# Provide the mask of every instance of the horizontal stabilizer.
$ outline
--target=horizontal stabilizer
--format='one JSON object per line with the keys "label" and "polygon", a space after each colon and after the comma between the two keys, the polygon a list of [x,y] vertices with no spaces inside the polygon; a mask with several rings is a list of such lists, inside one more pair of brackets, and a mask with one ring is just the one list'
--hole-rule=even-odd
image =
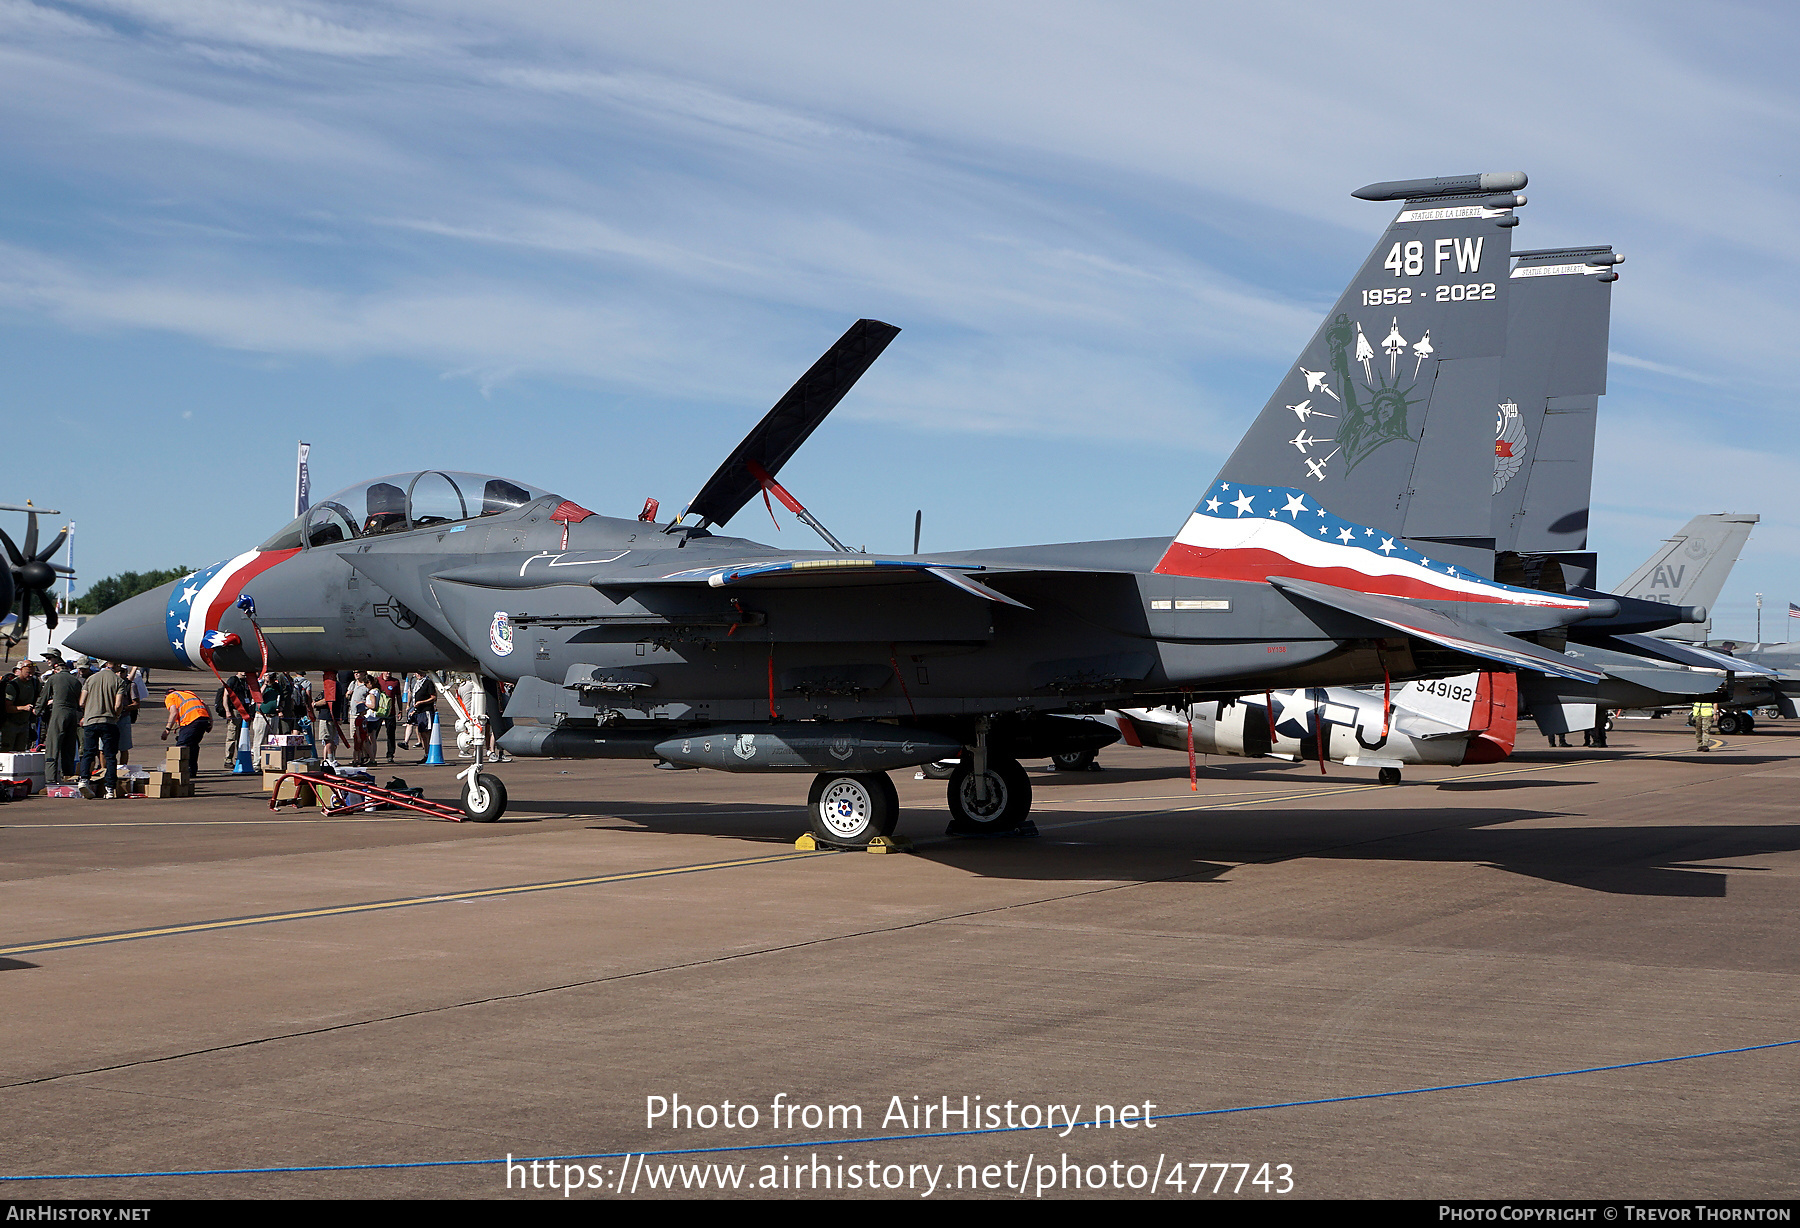
{"label": "horizontal stabilizer", "polygon": [[1692,697],[1715,694],[1725,682],[1721,674],[1710,669],[1698,670],[1673,663],[1581,644],[1569,644],[1566,655],[1604,672],[1605,677],[1650,691],[1672,696]]}
{"label": "horizontal stabilizer", "polygon": [[1420,741],[1436,741],[1448,739],[1473,737],[1478,731],[1466,727],[1458,728],[1416,713],[1396,711],[1392,721],[1393,727],[1407,737]]}
{"label": "horizontal stabilizer", "polygon": [[1270,575],[1267,582],[1286,593],[1304,598],[1402,632],[1470,655],[1500,662],[1515,668],[1536,671],[1585,683],[1597,683],[1604,674],[1541,646],[1397,598],[1336,588],[1330,586]]}
{"label": "horizontal stabilizer", "polygon": [[1612,637],[1625,651],[1641,655],[1647,655],[1695,668],[1731,671],[1743,676],[1780,677],[1781,671],[1753,663],[1718,651],[1649,635],[1627,634]]}

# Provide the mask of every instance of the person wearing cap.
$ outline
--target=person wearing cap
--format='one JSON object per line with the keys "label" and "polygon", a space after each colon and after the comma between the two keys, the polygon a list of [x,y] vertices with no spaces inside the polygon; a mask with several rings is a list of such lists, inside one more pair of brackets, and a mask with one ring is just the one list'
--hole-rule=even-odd
{"label": "person wearing cap", "polygon": [[49,672],[41,681],[38,709],[44,730],[46,784],[58,783],[73,776],[79,742],[81,680],[74,673],[58,650],[50,650],[42,655]]}
{"label": "person wearing cap", "polygon": [[82,752],[75,770],[82,797],[91,799],[95,794],[88,778],[97,753],[103,758],[105,769],[103,784],[106,798],[117,797],[118,721],[125,708],[128,693],[124,679],[113,669],[99,669],[86,680],[81,688],[82,716]]}
{"label": "person wearing cap", "polygon": [[33,742],[33,717],[41,694],[35,666],[29,660],[21,660],[0,687],[0,745],[0,753],[21,753],[29,751]]}

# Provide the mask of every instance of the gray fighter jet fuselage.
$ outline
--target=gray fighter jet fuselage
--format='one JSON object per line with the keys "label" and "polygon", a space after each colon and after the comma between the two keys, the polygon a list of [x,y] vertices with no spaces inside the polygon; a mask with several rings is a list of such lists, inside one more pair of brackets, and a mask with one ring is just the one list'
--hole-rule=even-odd
{"label": "gray fighter jet fuselage", "polygon": [[520,754],[658,758],[681,766],[816,773],[811,817],[820,836],[855,843],[891,829],[895,804],[885,770],[963,753],[949,790],[954,829],[1005,830],[1024,820],[1030,789],[1015,759],[1090,745],[1095,724],[1056,715],[1285,689],[1451,676],[1498,664],[1592,682],[1600,673],[1533,640],[1544,633],[1621,611],[1618,603],[1496,582],[1489,492],[1507,320],[1509,240],[1523,174],[1375,184],[1357,194],[1403,207],[1176,536],[895,557],[785,549],[712,533],[760,489],[814,523],[773,474],[897,330],[864,320],[778,404],[691,503],[698,525],[603,517],[551,493],[485,475],[427,471],[378,479],[326,500],[257,549],[115,608],[78,631],[78,650],[159,667],[256,668],[263,652],[280,668],[468,668],[516,684],[503,746]]}

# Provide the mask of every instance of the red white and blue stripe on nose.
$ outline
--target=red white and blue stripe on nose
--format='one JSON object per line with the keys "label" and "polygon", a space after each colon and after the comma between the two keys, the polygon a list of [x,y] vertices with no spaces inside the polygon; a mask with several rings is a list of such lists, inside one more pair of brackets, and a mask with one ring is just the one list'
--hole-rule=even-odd
{"label": "red white and blue stripe on nose", "polygon": [[170,595],[166,610],[166,630],[172,653],[189,667],[202,667],[201,649],[218,646],[208,641],[208,633],[218,631],[220,619],[250,581],[270,568],[299,552],[296,548],[271,551],[251,551],[205,568],[177,583]]}
{"label": "red white and blue stripe on nose", "polygon": [[1154,570],[1159,573],[1225,580],[1265,581],[1270,575],[1302,579],[1355,591],[1408,598],[1502,603],[1580,609],[1587,603],[1566,596],[1510,586],[1431,558],[1408,546],[1401,537],[1338,517],[1304,491],[1294,488],[1217,482],[1188,519]]}

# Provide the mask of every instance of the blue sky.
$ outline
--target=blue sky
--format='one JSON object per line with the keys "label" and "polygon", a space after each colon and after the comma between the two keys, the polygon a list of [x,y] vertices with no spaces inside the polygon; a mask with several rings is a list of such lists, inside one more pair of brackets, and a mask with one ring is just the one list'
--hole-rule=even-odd
{"label": "blue sky", "polygon": [[[906,330],[783,476],[840,538],[876,550],[904,549],[920,507],[927,550],[1173,532],[1391,214],[1347,194],[1371,180],[1523,168],[1533,176],[1517,247],[1608,241],[1629,257],[1615,290],[1611,390],[1602,403],[1593,539],[1609,586],[1697,511],[1760,512],[1763,518],[1718,608],[1717,633],[1749,634],[1753,591],[1767,593],[1766,636],[1800,592],[1794,370],[1800,323],[1793,12],[1777,5],[997,4],[256,3],[248,0],[0,0],[0,388],[9,454],[0,501],[37,500],[75,518],[81,577],[184,563],[198,567],[258,542],[290,515],[294,440],[312,441],[317,491],[410,467],[474,469],[516,476],[614,515],[683,505],[745,428],[859,315]],[[731,527],[762,540],[814,544],[790,519],[778,535],[758,507]]]}

